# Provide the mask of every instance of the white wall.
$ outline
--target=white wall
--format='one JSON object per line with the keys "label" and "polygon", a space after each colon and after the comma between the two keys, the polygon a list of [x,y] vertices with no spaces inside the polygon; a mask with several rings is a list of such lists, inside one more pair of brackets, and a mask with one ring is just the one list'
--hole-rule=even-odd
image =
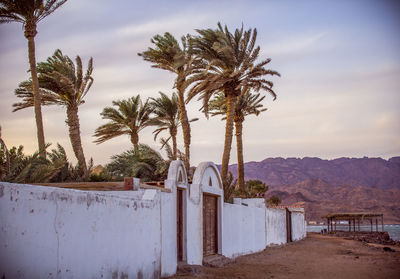
{"label": "white wall", "polygon": [[266,206],[265,199],[263,198],[253,198],[249,199],[241,199],[241,202],[249,206],[255,207],[262,208],[264,209]]}
{"label": "white wall", "polygon": [[193,176],[193,183],[189,187],[189,192],[187,202],[187,263],[190,264],[201,265],[203,260],[203,194],[205,193],[217,196],[218,206],[217,210],[218,228],[218,253],[222,255],[223,247],[223,239],[227,234],[223,227],[222,223],[224,219],[223,196],[223,188],[220,175],[218,169],[214,163],[210,162],[201,162],[197,168]]}
{"label": "white wall", "polygon": [[286,243],[287,239],[286,224],[286,209],[270,208],[266,208],[266,241],[267,245],[278,244],[282,244]]}
{"label": "white wall", "polygon": [[[203,238],[202,221],[202,199],[199,193],[198,197],[189,196],[187,204],[187,241],[187,264],[201,265],[203,257],[203,249],[202,242]],[[190,196],[194,192],[200,192],[200,190],[194,188],[199,188],[199,185],[190,185]]]}
{"label": "white wall", "polygon": [[291,212],[292,226],[292,240],[295,241],[302,239],[306,237],[306,229],[305,225],[304,212],[297,212],[293,211]]}
{"label": "white wall", "polygon": [[265,222],[265,209],[256,207],[234,204],[224,203],[224,211],[223,230],[225,233],[223,239],[223,247],[222,254],[228,257],[234,257],[245,254],[257,252],[265,249],[266,245]]}
{"label": "white wall", "polygon": [[177,220],[176,201],[176,194],[174,195],[170,193],[161,192],[161,258],[161,276],[169,276],[175,274],[177,267],[177,229],[176,225]]}
{"label": "white wall", "polygon": [[[99,192],[5,183],[0,182],[0,275],[9,278],[99,278],[156,278],[175,274],[177,267],[177,220],[176,197],[177,187],[184,189],[183,206],[183,258],[190,264],[202,265],[203,255],[203,192],[218,196],[218,253],[230,257],[261,251],[268,245],[286,243],[286,209],[266,208],[264,199],[236,199],[237,204],[223,203],[223,189],[219,172],[212,162],[201,163],[196,170],[193,179],[193,184],[188,184],[183,162],[172,161],[164,188],[169,189],[170,193],[152,189],[135,191]],[[297,208],[292,209],[292,239],[296,240],[304,238],[306,234],[305,229],[304,212]]]}
{"label": "white wall", "polygon": [[90,192],[57,188],[5,183],[0,182],[0,275],[6,278],[121,278],[129,276],[131,278],[156,278],[160,276],[161,263],[160,259],[161,239],[160,191],[150,190],[131,192]]}

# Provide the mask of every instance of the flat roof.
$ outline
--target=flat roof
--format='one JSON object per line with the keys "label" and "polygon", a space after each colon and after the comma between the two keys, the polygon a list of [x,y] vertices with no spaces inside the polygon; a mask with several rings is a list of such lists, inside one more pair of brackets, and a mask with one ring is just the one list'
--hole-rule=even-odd
{"label": "flat roof", "polygon": [[367,212],[353,212],[349,213],[333,213],[327,214],[322,216],[322,218],[327,218],[342,219],[347,220],[345,219],[358,218],[368,218],[379,217],[383,217],[383,214],[381,213]]}

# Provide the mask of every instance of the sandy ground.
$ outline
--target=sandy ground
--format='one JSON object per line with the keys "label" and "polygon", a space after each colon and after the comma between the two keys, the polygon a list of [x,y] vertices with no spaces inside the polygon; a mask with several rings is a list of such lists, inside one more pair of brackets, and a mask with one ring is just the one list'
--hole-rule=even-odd
{"label": "sandy ground", "polygon": [[259,253],[238,257],[235,262],[226,266],[221,268],[202,267],[196,266],[191,273],[181,273],[171,278],[273,278],[336,278],[334,279],[383,278],[388,279],[393,278],[400,279],[400,251],[392,252],[386,252],[379,246],[377,247],[369,246],[358,241],[344,239],[335,237],[316,234],[309,234],[305,240],[278,247],[270,247]]}

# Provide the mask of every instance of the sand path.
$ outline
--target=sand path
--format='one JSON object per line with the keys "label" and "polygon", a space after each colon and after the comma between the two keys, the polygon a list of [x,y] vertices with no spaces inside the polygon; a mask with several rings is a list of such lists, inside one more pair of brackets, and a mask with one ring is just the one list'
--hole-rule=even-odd
{"label": "sand path", "polygon": [[400,252],[387,252],[383,251],[382,247],[375,247],[369,246],[358,241],[348,240],[340,238],[315,234],[309,234],[307,238],[301,241],[278,247],[269,247],[262,252],[237,258],[235,263],[229,265],[221,268],[201,267],[195,267],[191,273],[182,273],[170,278],[273,278],[277,279],[282,278],[336,278],[334,279],[383,278],[388,279],[393,278],[400,279]]}

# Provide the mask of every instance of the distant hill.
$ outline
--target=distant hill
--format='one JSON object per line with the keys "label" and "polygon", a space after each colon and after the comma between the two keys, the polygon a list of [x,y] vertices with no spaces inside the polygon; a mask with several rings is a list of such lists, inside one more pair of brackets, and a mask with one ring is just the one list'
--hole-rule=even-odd
{"label": "distant hill", "polygon": [[[341,185],[378,187],[384,189],[400,188],[400,157],[394,157],[387,160],[380,158],[341,158],[330,160],[325,160],[318,158],[306,157],[302,159],[294,158],[269,158],[259,162],[251,162],[245,163],[245,180],[258,179],[272,186],[281,185],[288,185],[295,184],[308,179],[322,179],[328,183],[334,185]],[[235,176],[237,172],[237,164],[229,166],[229,168]]]}
{"label": "distant hill", "polygon": [[[385,223],[400,223],[400,157],[394,157],[387,160],[380,158],[342,158],[331,160],[325,160],[318,158],[305,158],[301,159],[293,158],[284,159],[280,158],[269,158],[259,162],[251,162],[245,163],[245,180],[258,179],[270,186],[270,190],[266,194],[266,198],[275,195],[280,197],[284,205],[288,205],[298,202],[304,202],[306,211],[306,221],[322,221],[321,216],[327,213],[357,211],[369,211],[384,213]],[[237,175],[237,164],[229,167],[233,174]]]}
{"label": "distant hill", "polygon": [[400,223],[400,189],[381,189],[377,187],[344,185],[336,186],[332,185],[321,179],[310,179],[291,185],[272,186],[266,193],[265,197],[268,198],[274,194],[280,197],[283,205],[289,205],[298,202],[305,202],[306,221],[322,221],[321,216],[328,213],[337,212],[358,212],[365,211],[383,213],[385,223]]}

